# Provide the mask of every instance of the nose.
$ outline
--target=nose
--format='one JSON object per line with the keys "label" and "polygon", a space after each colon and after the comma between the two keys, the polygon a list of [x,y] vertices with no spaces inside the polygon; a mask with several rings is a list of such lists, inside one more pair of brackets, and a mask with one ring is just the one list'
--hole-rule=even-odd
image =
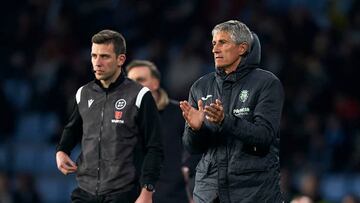
{"label": "nose", "polygon": [[100,67],[101,66],[101,62],[100,57],[93,57],[92,62],[94,67]]}
{"label": "nose", "polygon": [[212,52],[215,53],[219,53],[219,49],[217,45],[215,45],[217,44],[213,45]]}

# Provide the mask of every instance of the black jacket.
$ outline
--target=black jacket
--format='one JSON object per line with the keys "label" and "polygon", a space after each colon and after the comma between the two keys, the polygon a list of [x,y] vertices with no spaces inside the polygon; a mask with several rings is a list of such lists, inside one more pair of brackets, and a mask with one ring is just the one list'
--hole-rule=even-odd
{"label": "black jacket", "polygon": [[96,80],[89,83],[80,88],[76,95],[76,104],[67,125],[65,127],[56,151],[63,151],[69,154],[76,144],[81,140],[81,153],[77,161],[78,169],[77,174],[77,178],[80,188],[92,194],[108,194],[128,191],[140,183],[155,184],[158,178],[163,157],[159,116],[154,100],[149,90],[132,81],[121,74],[115,83],[111,84],[107,89],[103,88],[100,82]]}
{"label": "black jacket", "polygon": [[173,100],[170,100],[166,107],[160,110],[160,117],[162,125],[163,134],[164,160],[159,180],[157,184],[156,191],[154,194],[154,203],[183,203],[188,201],[186,192],[185,187],[185,183],[184,178],[181,171],[182,163],[183,146],[181,140],[183,134],[184,128],[184,121],[178,102]]}
{"label": "black jacket", "polygon": [[[203,153],[203,156],[197,167],[197,173],[206,173],[216,170],[218,174],[218,191],[221,202],[245,203],[262,202],[281,202],[281,197],[279,183],[279,128],[284,96],[282,85],[276,76],[267,71],[260,69],[254,64],[244,58],[236,71],[227,75],[222,71],[217,71],[204,76],[194,83],[190,90],[189,101],[191,105],[197,109],[197,100],[203,99],[204,105],[208,105],[216,99],[220,99],[224,107],[225,117],[221,125],[215,125],[205,120],[200,130],[194,131],[186,124],[183,139],[185,147],[193,153]],[[207,176],[205,175],[200,186],[202,186]]]}

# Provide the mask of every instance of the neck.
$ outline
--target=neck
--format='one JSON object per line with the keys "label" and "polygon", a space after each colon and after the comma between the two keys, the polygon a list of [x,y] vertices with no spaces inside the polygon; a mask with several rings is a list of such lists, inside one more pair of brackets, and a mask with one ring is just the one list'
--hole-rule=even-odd
{"label": "neck", "polygon": [[224,68],[224,70],[226,74],[230,74],[230,73],[235,71],[237,68],[237,66],[229,68]]}
{"label": "neck", "polygon": [[153,96],[157,106],[158,110],[162,110],[168,105],[169,101],[169,99],[167,93],[161,88],[157,89],[159,90],[153,91],[152,92],[152,96]]}
{"label": "neck", "polygon": [[229,74],[235,71],[236,71],[236,70],[238,67],[241,61],[241,57],[238,58],[240,59],[238,59],[228,66],[227,67],[223,67],[224,70],[226,74]]}
{"label": "neck", "polygon": [[100,80],[100,81],[104,88],[108,88],[109,87],[111,83],[115,82],[121,73],[121,69],[120,67],[119,71],[118,71],[110,78],[106,80]]}
{"label": "neck", "polygon": [[160,95],[159,90],[153,90],[155,91],[151,91],[153,97],[156,103],[158,103],[160,99]]}

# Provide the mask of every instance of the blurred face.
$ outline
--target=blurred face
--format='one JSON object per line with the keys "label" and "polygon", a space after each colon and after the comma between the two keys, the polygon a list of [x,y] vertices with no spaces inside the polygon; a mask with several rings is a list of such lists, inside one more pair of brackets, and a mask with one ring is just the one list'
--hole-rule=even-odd
{"label": "blurred face", "polygon": [[313,202],[309,197],[303,196],[304,197],[300,197],[296,199],[291,201],[291,203],[313,203]]}
{"label": "blurred face", "polygon": [[120,54],[119,56],[116,56],[113,45],[112,43],[106,44],[99,44],[94,43],[92,44],[91,59],[93,69],[96,79],[100,80],[102,84],[106,87],[111,83],[115,81],[120,74],[121,72],[121,67],[125,61],[126,58],[124,54]]}
{"label": "blurred face", "polygon": [[247,45],[246,43],[236,44],[231,38],[229,33],[222,31],[218,31],[220,32],[215,33],[213,37],[212,43],[213,47],[212,51],[214,55],[215,65],[215,67],[220,69],[224,69],[226,73],[229,73],[235,71],[241,60],[241,56],[245,53],[247,49]]}
{"label": "blurred face", "polygon": [[156,78],[151,75],[151,73],[150,69],[146,66],[135,66],[137,67],[132,67],[128,73],[128,78],[129,78],[136,81],[142,85],[149,88],[152,92],[156,91],[159,87],[159,82]]}

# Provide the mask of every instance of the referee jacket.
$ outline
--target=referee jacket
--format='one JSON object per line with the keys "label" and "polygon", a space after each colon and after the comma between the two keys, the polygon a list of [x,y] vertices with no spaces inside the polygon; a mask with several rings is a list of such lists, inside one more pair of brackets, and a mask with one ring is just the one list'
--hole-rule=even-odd
{"label": "referee jacket", "polygon": [[118,79],[107,88],[103,88],[99,80],[95,80],[79,88],[76,95],[76,102],[69,120],[63,131],[61,139],[57,147],[57,151],[64,151],[68,155],[78,142],[81,141],[81,153],[76,161],[78,168],[76,175],[79,187],[84,190],[92,194],[97,195],[126,192],[140,184],[155,184],[159,177],[163,156],[159,115],[153,98],[148,88],[142,86],[126,77],[122,72]]}

